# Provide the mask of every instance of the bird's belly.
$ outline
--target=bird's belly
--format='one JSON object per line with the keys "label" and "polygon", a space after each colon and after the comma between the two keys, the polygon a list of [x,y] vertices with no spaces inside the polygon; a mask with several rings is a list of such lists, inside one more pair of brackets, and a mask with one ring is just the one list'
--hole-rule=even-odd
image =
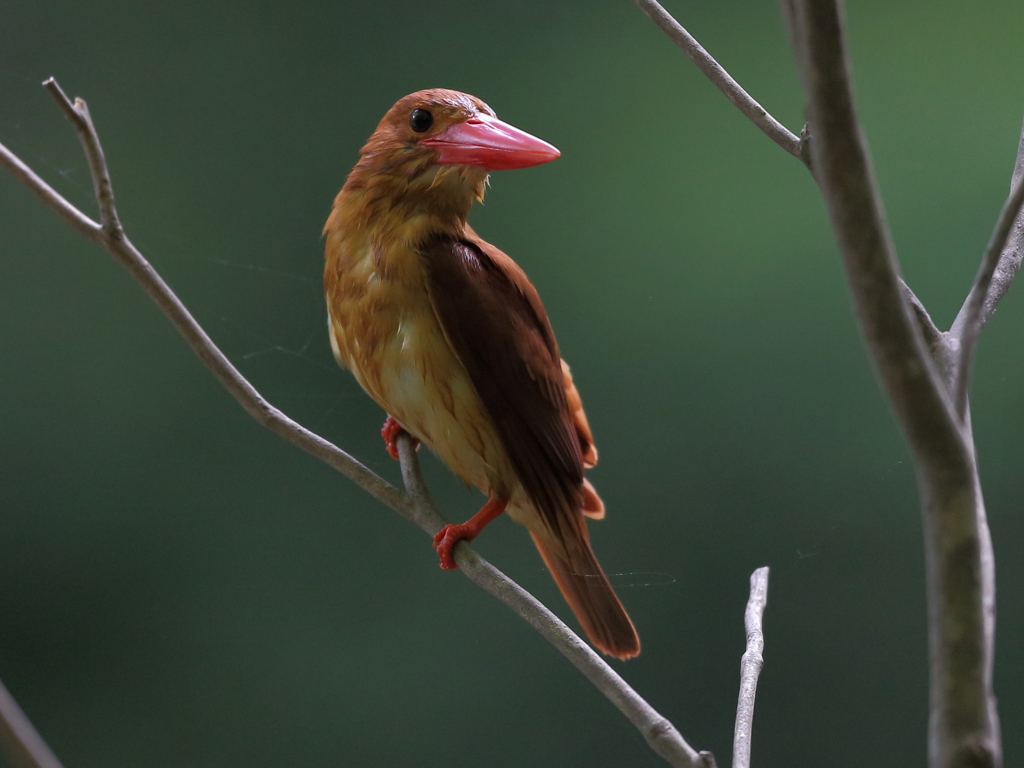
{"label": "bird's belly", "polygon": [[375,314],[377,332],[372,342],[350,338],[335,318],[332,329],[339,338],[343,359],[364,389],[408,431],[427,445],[464,481],[485,491],[507,497],[517,483],[490,419],[465,369],[450,348],[431,308],[407,296],[392,312],[381,306]]}
{"label": "bird's belly", "polygon": [[396,350],[390,360],[383,361],[380,378],[388,411],[412,434],[420,439],[439,455],[460,478],[488,492],[499,479],[500,450],[493,430],[467,374],[455,358],[448,360],[436,350],[409,354],[407,350]]}

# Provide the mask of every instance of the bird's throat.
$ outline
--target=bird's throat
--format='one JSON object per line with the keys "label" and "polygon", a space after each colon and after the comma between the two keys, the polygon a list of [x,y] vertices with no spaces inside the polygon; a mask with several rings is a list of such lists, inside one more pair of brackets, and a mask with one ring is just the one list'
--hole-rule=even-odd
{"label": "bird's throat", "polygon": [[324,230],[327,240],[327,259],[325,280],[360,283],[357,276],[369,269],[364,278],[404,282],[421,280],[418,263],[420,247],[428,238],[445,235],[461,239],[467,231],[466,219],[474,201],[482,199],[487,179],[486,170],[464,165],[416,164],[410,157],[403,162],[382,163],[381,158],[363,156],[337,196]]}
{"label": "bird's throat", "polygon": [[347,255],[366,246],[380,253],[390,253],[395,248],[414,251],[426,238],[440,234],[461,237],[466,230],[466,220],[474,201],[482,201],[487,181],[487,173],[482,169],[466,165],[430,165],[425,167],[408,164],[387,167],[362,161],[353,171],[335,200],[334,207],[325,227],[325,234],[339,246],[339,252]]}

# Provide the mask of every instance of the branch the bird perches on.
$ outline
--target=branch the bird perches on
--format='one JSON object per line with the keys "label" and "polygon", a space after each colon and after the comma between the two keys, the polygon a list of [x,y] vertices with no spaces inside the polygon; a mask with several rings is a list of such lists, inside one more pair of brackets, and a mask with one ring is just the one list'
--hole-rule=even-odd
{"label": "branch the bird perches on", "polygon": [[[397,443],[405,491],[390,484],[340,448],[295,422],[269,403],[228,360],[140,252],[135,248],[119,223],[110,176],[98,136],[84,100],[68,98],[53,77],[44,84],[76,129],[88,160],[101,218],[97,223],[68,202],[7,148],[0,144],[0,163],[79,233],[114,256],[141,285],[207,367],[252,418],[265,427],[334,468],[402,516],[432,536],[447,523],[431,499],[421,474],[415,450],[408,435],[399,436]],[[511,608],[565,656],[637,727],[653,750],[676,768],[711,768],[716,764],[710,752],[697,752],[682,737],[671,722],[657,712],[563,622],[533,596],[471,549],[464,541],[453,552],[462,573]],[[57,760],[11,698],[12,709],[0,709],[0,732],[22,760],[37,768],[59,768]],[[749,729],[749,719],[736,726]],[[744,685],[750,687],[750,677],[744,676]]]}

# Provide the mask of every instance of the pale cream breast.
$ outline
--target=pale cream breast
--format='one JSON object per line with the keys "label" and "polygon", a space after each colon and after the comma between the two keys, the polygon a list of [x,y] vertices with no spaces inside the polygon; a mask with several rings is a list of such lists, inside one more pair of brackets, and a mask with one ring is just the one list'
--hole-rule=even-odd
{"label": "pale cream breast", "polygon": [[514,474],[469,376],[449,346],[433,310],[416,252],[393,245],[387,249],[387,262],[382,262],[380,251],[365,243],[355,254],[350,246],[341,261],[344,267],[327,286],[332,346],[340,363],[351,370],[363,388],[409,432],[429,446],[464,481],[486,492],[506,496],[514,490]]}

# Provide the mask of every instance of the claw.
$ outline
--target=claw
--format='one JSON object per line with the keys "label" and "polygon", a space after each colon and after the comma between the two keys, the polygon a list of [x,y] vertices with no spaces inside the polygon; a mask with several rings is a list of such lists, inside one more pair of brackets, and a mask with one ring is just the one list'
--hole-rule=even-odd
{"label": "claw", "polygon": [[448,570],[457,570],[458,566],[455,561],[452,552],[455,545],[463,538],[469,540],[473,538],[467,524],[447,524],[434,536],[434,546],[437,551],[440,561],[440,568]]}
{"label": "claw", "polygon": [[448,570],[457,570],[458,566],[453,557],[453,549],[460,539],[464,539],[468,541],[473,539],[494,519],[504,511],[508,503],[509,499],[490,498],[483,508],[467,522],[459,524],[447,524],[435,535],[433,541],[440,560],[440,568]]}
{"label": "claw", "polygon": [[[393,459],[400,460],[396,442],[398,437],[402,434],[408,434],[393,416],[389,414],[381,430],[381,434],[385,442],[386,450]],[[414,449],[418,450],[421,442],[416,438],[412,438]]]}

